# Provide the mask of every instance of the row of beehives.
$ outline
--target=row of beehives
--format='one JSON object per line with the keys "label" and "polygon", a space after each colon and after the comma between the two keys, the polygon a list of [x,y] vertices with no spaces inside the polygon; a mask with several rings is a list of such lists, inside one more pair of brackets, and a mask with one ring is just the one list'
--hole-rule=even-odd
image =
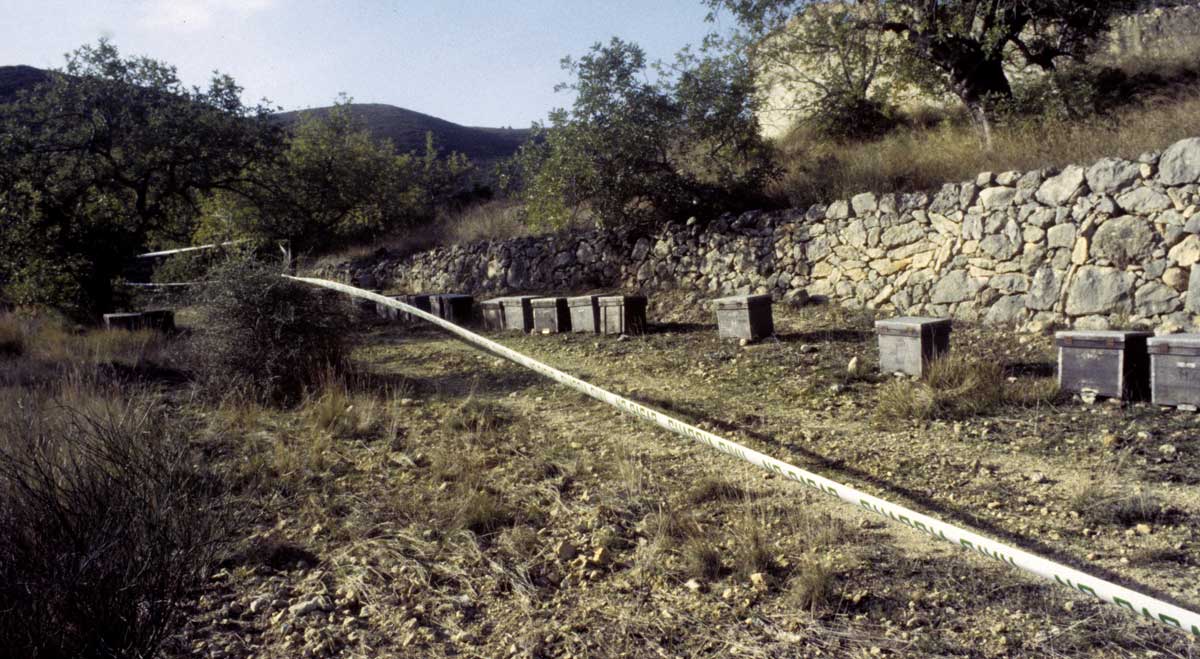
{"label": "row of beehives", "polygon": [[[1087,397],[1102,397],[1133,401],[1150,399],[1156,404],[1192,409],[1200,406],[1200,333],[1155,337],[1152,333],[1135,331],[1057,332],[1059,383],[1063,391]],[[483,301],[480,305],[483,326],[488,329],[546,333],[569,332],[617,334],[641,334],[646,326],[646,298],[641,296],[611,296],[590,295],[574,297],[511,296]],[[951,325],[950,319],[903,317],[876,321],[882,372],[923,376],[930,363],[949,352]],[[713,300],[721,338],[756,340],[774,335],[770,295],[744,295]],[[474,320],[472,296],[452,294],[448,295],[403,295],[396,298],[455,323],[468,324]],[[380,304],[379,313],[394,319],[399,312]]]}
{"label": "row of beehives", "polygon": [[[644,296],[628,295],[590,295],[570,297],[545,297],[522,295],[483,300],[478,307],[484,329],[547,333],[569,332],[613,334],[640,334],[645,331],[647,300]],[[456,324],[467,325],[475,321],[473,296],[458,294],[409,294],[393,296],[398,300]],[[404,313],[382,304],[376,307],[378,315],[390,319],[402,319]]]}
{"label": "row of beehives", "polygon": [[[1150,400],[1155,404],[1193,410],[1200,406],[1200,334],[1186,334],[1155,336],[1150,332],[1134,331],[1065,331],[1056,333],[1055,342],[1058,349],[1058,381],[1062,391],[1086,398],[1099,397],[1130,401]],[[877,321],[881,370],[921,376],[932,362],[949,351],[950,319],[912,318],[897,318]]]}

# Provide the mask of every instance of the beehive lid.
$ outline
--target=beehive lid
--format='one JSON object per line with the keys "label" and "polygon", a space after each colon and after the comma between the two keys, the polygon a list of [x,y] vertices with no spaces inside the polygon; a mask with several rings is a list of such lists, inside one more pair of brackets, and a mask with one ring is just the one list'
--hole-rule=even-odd
{"label": "beehive lid", "polygon": [[531,301],[531,306],[542,308],[558,306],[560,300],[564,300],[564,298],[558,297],[545,297],[543,298],[536,298]]}
{"label": "beehive lid", "polygon": [[941,329],[949,330],[953,324],[950,318],[921,317],[898,317],[889,319],[877,320],[875,326],[877,333],[883,335],[917,337],[926,329],[932,330]]}
{"label": "beehive lid", "polygon": [[1062,347],[1098,349],[1123,349],[1129,339],[1139,338],[1143,339],[1154,336],[1151,332],[1141,331],[1106,330],[1097,330],[1095,331],[1067,331],[1057,332],[1055,336],[1055,345]]}
{"label": "beehive lid", "polygon": [[468,299],[473,297],[471,295],[463,294],[439,294],[435,296],[442,299],[448,299],[452,300],[457,299]]}
{"label": "beehive lid", "polygon": [[600,297],[599,302],[600,306],[623,306],[627,304],[633,304],[645,302],[646,298],[642,296],[613,295],[609,296]]}
{"label": "beehive lid", "polygon": [[499,297],[501,298],[494,298],[486,300],[481,301],[480,305],[491,306],[497,306],[502,305],[504,301],[509,298]]}
{"label": "beehive lid", "polygon": [[1200,334],[1178,334],[1156,337],[1152,337],[1147,340],[1148,351],[1152,354],[1163,355],[1174,355],[1195,356],[1200,355]]}
{"label": "beehive lid", "polygon": [[770,304],[772,299],[769,294],[758,294],[756,295],[751,295],[731,296],[712,300],[712,304],[719,310],[734,309],[744,309],[754,305],[766,304]]}
{"label": "beehive lid", "polygon": [[597,295],[589,295],[585,296],[576,296],[567,298],[568,306],[572,307],[593,306],[603,296]]}
{"label": "beehive lid", "polygon": [[505,304],[520,304],[537,299],[538,296],[532,295],[520,295],[516,296],[511,296],[500,298]]}

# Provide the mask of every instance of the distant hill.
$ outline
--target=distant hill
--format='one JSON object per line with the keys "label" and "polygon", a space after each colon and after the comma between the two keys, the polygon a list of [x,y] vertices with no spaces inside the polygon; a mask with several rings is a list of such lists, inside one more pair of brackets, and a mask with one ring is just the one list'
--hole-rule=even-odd
{"label": "distant hill", "polygon": [[[512,155],[529,136],[530,131],[526,129],[467,127],[421,113],[385,104],[355,104],[352,109],[377,139],[391,139],[399,152],[416,151],[423,154],[427,132],[432,132],[439,148],[446,154],[455,151],[462,153],[478,164],[486,164]],[[12,100],[20,89],[30,87],[47,79],[50,72],[28,66],[0,66],[0,104]],[[307,110],[281,113],[275,116],[285,125],[295,124],[301,113],[327,114],[332,108],[324,107]]]}
{"label": "distant hill", "polygon": [[20,65],[16,66],[0,66],[0,103],[5,103],[14,99],[18,91],[45,81],[49,78],[49,72],[30,66]]}
{"label": "distant hill", "polygon": [[[457,151],[478,162],[494,161],[512,155],[529,136],[530,130],[524,129],[470,127],[457,124],[432,116],[399,107],[383,104],[353,104],[352,110],[378,139],[391,139],[398,152],[414,151],[424,153],[427,132],[432,132],[436,143],[443,153]],[[301,111],[281,113],[276,117],[289,124],[297,121],[301,113],[328,114],[332,108],[325,107]]]}

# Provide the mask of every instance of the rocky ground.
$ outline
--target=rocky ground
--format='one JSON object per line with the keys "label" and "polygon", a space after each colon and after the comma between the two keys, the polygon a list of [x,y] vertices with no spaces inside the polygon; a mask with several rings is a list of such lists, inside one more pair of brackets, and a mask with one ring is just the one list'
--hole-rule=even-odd
{"label": "rocky ground", "polygon": [[[172,649],[178,656],[341,657],[960,656],[1189,657],[1200,651],[1195,641],[977,556],[959,551],[641,422],[435,331],[374,324],[365,330],[355,357],[361,377],[287,413],[235,405],[208,413],[204,447],[253,516],[238,551],[216,572]],[[721,340],[694,300],[679,295],[652,310],[653,333],[626,339],[577,335],[492,337],[526,354],[804,468],[1187,606],[1200,606],[1200,587],[1194,578],[1200,556],[1193,520],[1200,507],[1198,416],[1149,406],[1068,401],[1012,403],[961,418],[899,421],[886,415],[888,379],[872,374],[877,358],[868,317],[822,307],[776,308],[778,339],[745,346]],[[1043,388],[1053,374],[1050,338],[959,325],[954,348],[1005,364],[1012,388]]]}

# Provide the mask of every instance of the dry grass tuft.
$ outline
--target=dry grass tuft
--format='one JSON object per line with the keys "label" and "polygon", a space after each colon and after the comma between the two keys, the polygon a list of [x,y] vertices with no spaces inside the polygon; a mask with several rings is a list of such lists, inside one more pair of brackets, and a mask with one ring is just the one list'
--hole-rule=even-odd
{"label": "dry grass tuft", "polygon": [[513,421],[513,417],[505,407],[496,403],[480,400],[472,396],[468,398],[446,418],[445,425],[450,432],[469,433],[478,437],[493,435]]}
{"label": "dry grass tuft", "polygon": [[695,505],[717,501],[724,501],[739,500],[746,497],[746,492],[740,487],[720,477],[705,477],[694,485],[687,493],[685,497],[688,504]]}
{"label": "dry grass tuft", "polygon": [[914,419],[950,419],[970,417],[992,411],[1003,401],[1005,376],[999,363],[968,356],[948,355],[931,364],[925,381],[915,382],[905,379],[895,379],[883,385],[879,391],[876,413],[881,420]]}
{"label": "dry grass tuft", "polygon": [[1134,159],[1142,152],[1164,148],[1177,140],[1200,135],[1200,95],[1193,94],[1180,99],[1128,109],[1109,117],[1076,122],[1039,118],[1016,120],[997,128],[993,151],[983,151],[973,128],[960,122],[945,123],[928,128],[903,129],[875,141],[860,143],[838,143],[826,141],[805,130],[797,130],[779,143],[780,157],[786,173],[772,191],[798,207],[843,198],[866,191],[891,192],[935,189],[945,183],[971,180],[981,171],[1031,170],[1074,163],[1088,163],[1107,156]]}
{"label": "dry grass tuft", "polygon": [[1073,498],[1070,506],[1092,525],[1132,526],[1137,524],[1154,522],[1162,518],[1165,512],[1159,498],[1145,491],[1131,493],[1114,491],[1108,487],[1093,483]]}
{"label": "dry grass tuft", "polygon": [[756,573],[770,572],[774,564],[773,558],[768,546],[768,538],[761,519],[751,510],[736,518],[730,530],[729,542],[731,550],[732,571],[739,577],[745,579]]}
{"label": "dry grass tuft", "polygon": [[815,613],[824,608],[837,596],[837,572],[829,559],[809,557],[802,560],[790,574],[785,597],[789,607],[808,611]]}
{"label": "dry grass tuft", "polygon": [[681,572],[685,577],[705,581],[713,581],[719,577],[723,568],[721,553],[712,543],[709,539],[699,538],[694,538],[685,542],[681,549],[682,567]]}
{"label": "dry grass tuft", "polygon": [[442,224],[443,242],[450,244],[462,244],[485,240],[504,240],[533,234],[531,228],[524,223],[521,206],[513,201],[499,200],[474,206],[446,218]]}

